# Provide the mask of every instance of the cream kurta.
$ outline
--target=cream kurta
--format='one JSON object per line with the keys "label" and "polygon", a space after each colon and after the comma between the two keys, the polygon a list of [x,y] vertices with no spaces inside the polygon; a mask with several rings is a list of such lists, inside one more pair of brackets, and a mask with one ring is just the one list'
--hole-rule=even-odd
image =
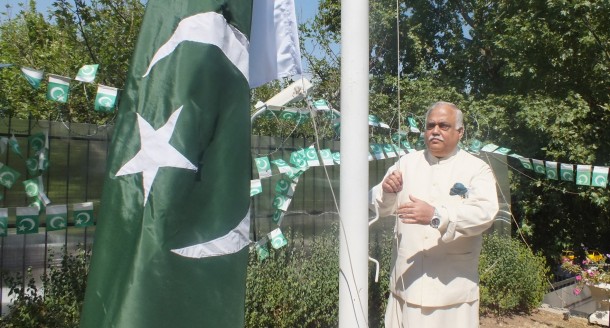
{"label": "cream kurta", "polygon": [[[439,307],[478,300],[479,296],[478,258],[482,247],[481,233],[491,226],[498,207],[495,178],[489,166],[483,161],[461,150],[445,159],[439,160],[423,150],[405,155],[393,166],[389,169],[387,174],[399,168],[402,173],[403,189],[398,194],[384,193],[380,184],[373,188],[373,195],[381,217],[394,214],[398,204],[408,202],[410,194],[434,206],[441,216],[441,226],[437,229],[425,225],[397,223],[394,257],[390,287],[393,294],[406,302],[423,307]],[[468,190],[467,197],[463,198],[458,195],[450,195],[450,190],[455,183],[462,183]]]}

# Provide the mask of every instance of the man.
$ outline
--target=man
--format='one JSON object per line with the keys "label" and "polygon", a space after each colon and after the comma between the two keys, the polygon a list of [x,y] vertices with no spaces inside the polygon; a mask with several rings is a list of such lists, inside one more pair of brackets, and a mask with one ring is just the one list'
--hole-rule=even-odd
{"label": "man", "polygon": [[495,179],[489,166],[483,161],[458,148],[458,143],[464,132],[462,112],[452,103],[438,102],[431,106],[426,115],[425,135],[426,149],[403,156],[388,171],[381,184],[373,188],[374,201],[380,216],[397,215],[393,257],[395,261],[391,272],[390,295],[385,319],[387,327],[413,328],[456,327],[472,328],[479,327],[479,310],[478,264],[482,241],[482,233],[489,228],[498,209]]}

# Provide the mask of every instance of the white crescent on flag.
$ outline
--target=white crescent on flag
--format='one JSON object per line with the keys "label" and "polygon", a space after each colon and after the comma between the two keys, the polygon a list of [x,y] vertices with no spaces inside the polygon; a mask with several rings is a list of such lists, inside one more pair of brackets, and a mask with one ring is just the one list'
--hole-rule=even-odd
{"label": "white crescent on flag", "polygon": [[172,35],[157,51],[154,55],[146,71],[142,77],[146,77],[150,72],[155,64],[172,53],[180,43],[187,41],[214,45],[220,49],[225,55],[241,72],[246,79],[249,80],[249,53],[248,51],[249,43],[245,35],[228,23],[222,15],[215,12],[207,12],[198,14],[185,18],[180,22]]}

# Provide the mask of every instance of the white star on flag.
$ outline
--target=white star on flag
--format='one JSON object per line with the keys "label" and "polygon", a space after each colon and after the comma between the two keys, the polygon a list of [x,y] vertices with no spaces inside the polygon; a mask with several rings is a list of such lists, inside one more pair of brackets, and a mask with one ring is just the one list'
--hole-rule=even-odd
{"label": "white star on flag", "polygon": [[116,176],[120,176],[142,172],[144,197],[143,206],[145,206],[154,180],[160,167],[171,167],[187,169],[196,171],[197,167],[193,164],[169,143],[183,106],[180,106],[170,117],[163,127],[156,130],[143,118],[137,113],[137,120],[139,129],[141,149],[135,156],[122,166],[116,174]]}

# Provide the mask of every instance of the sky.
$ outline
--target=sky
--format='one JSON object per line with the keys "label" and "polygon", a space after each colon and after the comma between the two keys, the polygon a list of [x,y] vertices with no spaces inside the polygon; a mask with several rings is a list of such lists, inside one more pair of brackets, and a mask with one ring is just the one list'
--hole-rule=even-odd
{"label": "sky", "polygon": [[[295,0],[295,6],[298,23],[302,23],[306,20],[314,16],[318,6],[318,0]],[[6,5],[10,5],[16,8],[19,3],[23,3],[27,4],[30,0],[0,0],[0,10],[3,10]],[[46,9],[49,8],[54,0],[36,0],[37,4],[37,9],[42,12],[46,12]]]}

